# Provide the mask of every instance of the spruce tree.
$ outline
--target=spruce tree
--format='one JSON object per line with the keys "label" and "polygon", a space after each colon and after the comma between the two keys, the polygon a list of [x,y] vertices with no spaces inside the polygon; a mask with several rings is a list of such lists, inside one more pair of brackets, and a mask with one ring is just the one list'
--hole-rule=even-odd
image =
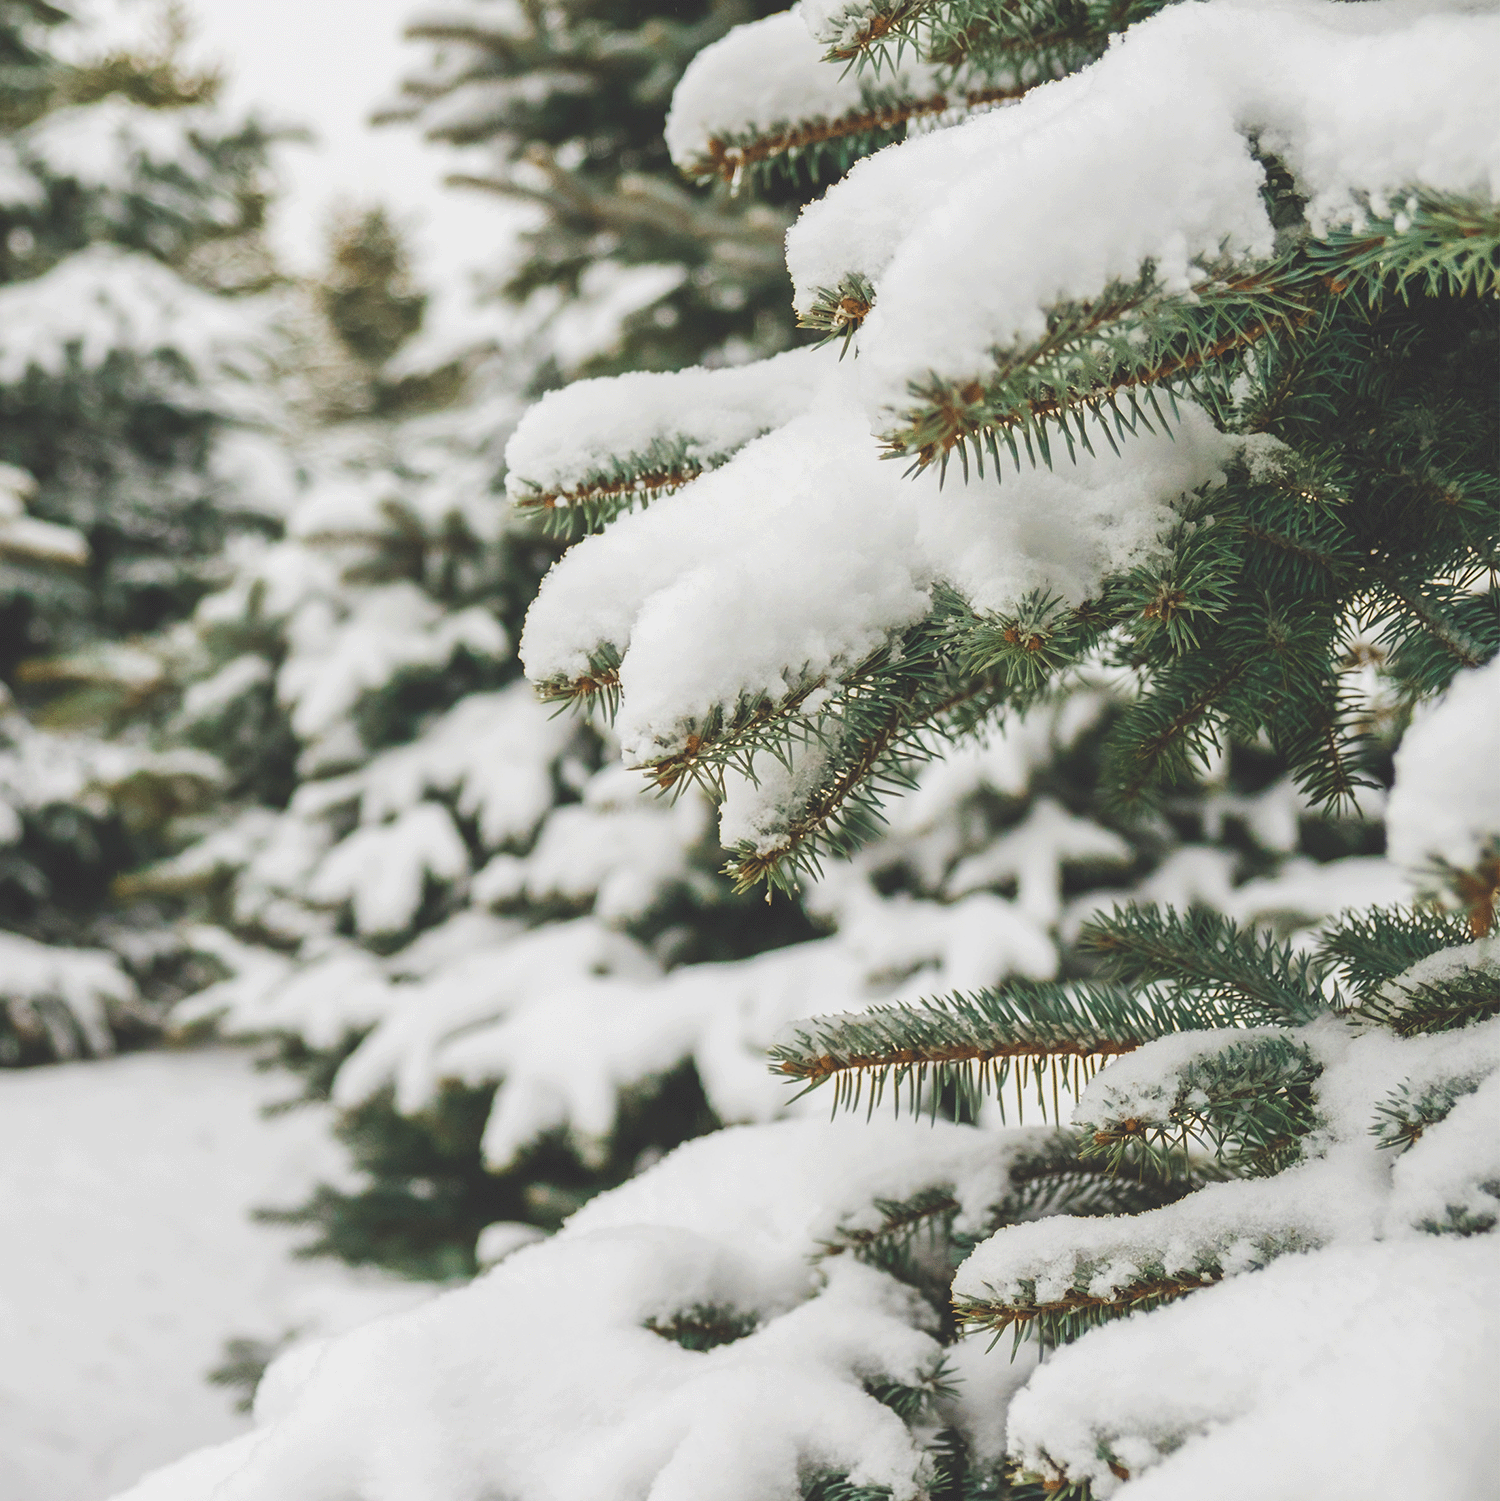
{"label": "spruce tree", "polygon": [[10,1064],[109,1048],[150,1034],[165,1003],[203,982],[156,910],[115,904],[111,879],[166,846],[170,823],[214,796],[221,770],[213,759],[158,744],[165,703],[156,657],[138,641],[171,629],[210,587],[226,536],[277,525],[240,471],[259,419],[246,377],[256,373],[259,317],[248,294],[265,279],[256,233],[263,207],[264,133],[252,123],[227,121],[213,106],[217,77],[190,73],[177,62],[179,34],[108,54],[75,37],[64,61],[55,41],[74,24],[63,10],[30,0],[0,7],[0,147],[6,166],[0,215],[0,453],[4,538],[0,546],[0,775],[7,837],[0,872],[0,939],[7,955],[0,987],[0,1062]]}
{"label": "spruce tree", "polygon": [[[135,880],[141,889],[203,891],[220,926],[197,934],[236,975],[178,1012],[239,1034],[274,1035],[315,1093],[332,1092],[365,1189],[329,1188],[295,1214],[318,1230],[311,1248],[431,1277],[472,1271],[478,1231],[497,1220],[554,1227],[583,1200],[690,1134],[783,1111],[786,1094],[761,1071],[761,1051],[832,984],[855,1005],[918,991],[923,983],[989,984],[1014,971],[1040,977],[1087,961],[1058,953],[1100,892],[1140,887],[1297,926],[1323,917],[1354,868],[1328,869],[1315,890],[1265,885],[1285,864],[1350,855],[1377,884],[1390,878],[1371,856],[1379,832],[1356,821],[1313,819],[1267,755],[1245,744],[1150,829],[1115,818],[1098,800],[1098,745],[1125,698],[1100,676],[1038,712],[1031,727],[932,779],[850,873],[766,908],[722,879],[702,799],[657,803],[638,797],[611,741],[533,705],[496,637],[474,655],[464,637],[488,612],[513,640],[554,546],[534,523],[538,511],[565,534],[587,508],[512,487],[520,506],[505,519],[499,449],[526,387],[553,378],[560,340],[534,333],[550,295],[522,280],[523,360],[472,353],[431,377],[420,371],[420,301],[381,215],[342,223],[324,283],[303,293],[294,405],[307,416],[303,465],[313,477],[281,542],[201,614],[228,696],[204,683],[194,742],[227,757],[226,737],[241,735],[275,768],[202,844]],[[510,78],[523,66],[550,88],[559,51],[613,59],[586,117],[603,146],[577,166],[586,192],[609,204],[638,191],[618,180],[648,134],[630,79],[646,45],[634,31],[604,39],[591,15],[526,21],[527,48],[480,6],[460,36],[453,15],[415,29],[470,48],[427,84],[423,124],[447,131],[457,100],[496,96],[539,111],[508,122],[560,150],[561,126]],[[715,266],[724,223],[756,218],[756,202],[664,184],[661,193],[698,205],[698,229],[631,253]],[[751,340],[765,321],[731,324],[689,299],[671,323],[677,350],[722,358],[726,339]],[[662,322],[623,316],[605,362],[663,358]],[[579,225],[557,209],[530,242],[531,263],[586,249]],[[424,614],[377,666],[361,657],[399,597]],[[554,321],[599,314],[601,295],[578,284]],[[601,518],[612,506],[606,473],[583,477]],[[490,809],[506,779],[516,782],[514,822]],[[828,941],[758,962],[741,957],[828,934]],[[589,1039],[559,1053],[555,1039],[575,1029]],[[666,471],[692,457],[675,450],[658,458]]]}
{"label": "spruce tree", "polygon": [[[1495,158],[1489,103],[1500,31],[1490,13],[1385,4],[1073,8],[832,0],[737,31],[698,58],[678,88],[667,135],[686,170],[746,181],[817,150],[857,159],[883,127],[933,115],[939,125],[860,160],[788,236],[799,310],[840,345],[739,370],[628,377],[544,399],[511,441],[509,487],[592,528],[544,583],[521,646],[528,673],[553,697],[610,710],[625,753],[661,788],[715,797],[735,881],[785,890],[860,847],[882,792],[961,764],[970,740],[1044,704],[1076,673],[1113,670],[1127,693],[1101,744],[1101,784],[1116,816],[1156,817],[1223,745],[1246,741],[1281,759],[1307,800],[1334,809],[1383,776],[1373,730],[1406,721],[1389,808],[1393,862],[1417,883],[1408,906],[1353,893],[1317,932],[1287,935],[1201,908],[1128,902],[1084,924],[1077,945],[1093,970],[849,1008],[791,1027],[770,1054],[781,1077],[895,1121],[781,1122],[694,1141],[424,1316],[377,1325],[283,1376],[257,1448],[201,1459],[230,1497],[331,1501],[353,1484],[415,1487],[439,1497],[853,1498],[1486,1494],[1496,1316],[1496,800],[1489,768],[1500,749]],[[372,1461],[366,1412],[402,1428]],[[1010,1099],[1026,1124],[994,1128]]]}

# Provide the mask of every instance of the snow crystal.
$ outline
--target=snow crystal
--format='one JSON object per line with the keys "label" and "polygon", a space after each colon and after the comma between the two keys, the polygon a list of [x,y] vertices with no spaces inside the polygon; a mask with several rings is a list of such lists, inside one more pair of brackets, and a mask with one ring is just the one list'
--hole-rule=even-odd
{"label": "snow crystal", "polygon": [[1396,780],[1386,814],[1391,859],[1415,871],[1428,867],[1435,857],[1463,870],[1477,865],[1489,842],[1500,838],[1500,780],[1493,771],[1500,758],[1500,661],[1499,657],[1481,668],[1457,673],[1442,699],[1418,708],[1395,756]]}

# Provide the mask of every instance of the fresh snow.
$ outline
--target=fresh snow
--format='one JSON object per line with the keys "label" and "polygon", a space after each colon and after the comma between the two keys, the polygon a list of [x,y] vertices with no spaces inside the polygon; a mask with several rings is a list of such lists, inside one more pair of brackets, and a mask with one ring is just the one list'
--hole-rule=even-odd
{"label": "fresh snow", "polygon": [[55,377],[62,374],[70,357],[96,368],[117,351],[147,358],[166,352],[187,362],[200,379],[214,381],[213,391],[223,401],[232,390],[219,376],[229,368],[248,368],[255,355],[258,322],[234,302],[196,288],[159,262],[145,255],[101,243],[77,252],[40,277],[0,287],[0,324],[7,332],[0,354],[0,384],[16,385],[31,367]]}
{"label": "fresh snow", "polygon": [[[335,1501],[354,1482],[372,1497],[427,1496],[463,1501],[504,1494],[615,1501],[651,1494],[653,1501],[754,1501],[795,1492],[801,1466],[829,1466],[913,1501],[917,1457],[904,1424],[862,1389],[870,1379],[919,1380],[941,1354],[919,1298],[891,1277],[844,1257],[813,1265],[822,1241],[877,1197],[897,1198],[935,1179],[954,1187],[969,1213],[979,1214],[1006,1190],[1004,1139],[949,1125],[843,1121],[724,1131],[684,1146],[646,1175],[592,1201],[552,1240],[518,1250],[468,1288],[335,1342],[280,1380],[273,1366],[263,1436],[127,1492],[130,1501],[201,1501],[205,1474],[221,1480],[214,1501]],[[641,1326],[706,1303],[760,1320],[754,1333],[704,1354],[687,1351]],[[961,1401],[953,1419],[973,1422]]]}
{"label": "fresh snow", "polygon": [[737,143],[746,137],[770,135],[777,129],[809,121],[832,120],[868,109],[875,83],[878,97],[923,98],[941,93],[938,70],[910,59],[875,80],[873,75],[822,62],[826,48],[813,39],[796,8],[736,28],[696,56],[678,83],[665,127],[665,139],[673,161],[683,171],[693,171],[709,156],[710,142]]}
{"label": "fresh snow", "polygon": [[[1500,1386],[1500,1259],[1486,1241],[1428,1240],[1341,1248],[1287,1257],[1263,1272],[1199,1292],[1183,1302],[1094,1331],[1050,1357],[1011,1405],[1012,1453],[1031,1469],[1049,1474],[1053,1464],[1066,1465],[1071,1479],[1088,1478],[1095,1496],[1145,1501],[1248,1501],[1306,1495],[1340,1501],[1406,1494],[1484,1501],[1495,1493],[1495,1395]],[[1124,1483],[1111,1468],[1110,1457],[1132,1477]]]}
{"label": "fresh snow", "polygon": [[717,466],[754,438],[784,424],[804,409],[823,380],[826,362],[816,350],[798,349],[746,366],[661,373],[643,372],[576,382],[548,394],[526,411],[506,446],[506,487],[512,500],[523,503],[533,496],[556,496],[610,478],[612,463],[634,456],[637,468],[648,468],[652,455],[670,453],[678,463],[706,469]]}
{"label": "fresh snow", "polygon": [[1318,0],[1215,0],[1214,4],[1175,5],[1134,27],[1093,67],[1038,88],[1017,104],[910,143],[899,143],[858,166],[806,211],[787,241],[799,310],[852,272],[876,284],[877,302],[860,335],[861,394],[873,416],[904,408],[910,382],[933,373],[966,381],[989,369],[993,349],[1037,338],[1051,304],[1096,296],[1114,279],[1133,280],[1148,259],[1167,288],[1187,291],[1202,274],[1199,265],[1225,254],[1254,261],[1272,253],[1272,230],[1260,197],[1262,171],[1251,156],[1250,134],[1286,158],[1308,200],[1307,215],[1316,228],[1351,221],[1403,191],[1500,194],[1500,125],[1489,105],[1500,52],[1500,16],[1440,9],[1428,0],[1376,0],[1354,7]]}
{"label": "fresh snow", "polygon": [[1430,878],[1434,860],[1441,860],[1460,870],[1473,868],[1500,834],[1500,778],[1493,773],[1500,758],[1500,661],[1499,657],[1481,668],[1458,672],[1443,698],[1418,708],[1396,754],[1397,781],[1387,812],[1391,859]]}
{"label": "fresh snow", "polygon": [[342,1155],[331,1143],[326,1110],[302,1109],[265,1120],[259,1107],[288,1093],[288,1081],[259,1073],[244,1052],[217,1050],[148,1054],[0,1072],[0,1221],[0,1493],[9,1501],[97,1501],[190,1447],[225,1440],[249,1426],[233,1409],[233,1393],[205,1382],[205,1372],[223,1363],[225,1339],[245,1337],[275,1342],[293,1329],[329,1333],[403,1305],[426,1290],[289,1257],[299,1232],[252,1223],[248,1214],[256,1206],[295,1203],[320,1179],[339,1181]]}
{"label": "fresh snow", "polygon": [[1005,610],[1036,588],[1080,604],[1106,575],[1149,556],[1176,515],[1174,504],[1186,491],[1217,481],[1236,446],[1187,403],[1174,435],[1142,435],[1120,459],[1079,454],[1077,466],[1030,469],[943,488],[933,472],[911,480],[878,456],[863,413],[850,401],[850,370],[827,351],[828,379],[808,412],[745,447],[727,464],[575,546],[550,573],[528,615],[520,654],[533,681],[584,676],[592,654],[607,645],[619,652],[623,703],[616,727],[627,759],[646,761],[682,748],[693,716],[747,694],[780,697],[801,683],[848,666],[927,614],[934,584],[951,583],[979,610]]}

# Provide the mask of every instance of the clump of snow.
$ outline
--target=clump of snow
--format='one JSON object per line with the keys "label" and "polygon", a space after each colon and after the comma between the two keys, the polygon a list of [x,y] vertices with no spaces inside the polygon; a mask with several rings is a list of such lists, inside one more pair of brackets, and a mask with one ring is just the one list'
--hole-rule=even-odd
{"label": "clump of snow", "polygon": [[[200,1462],[198,1473],[219,1476],[224,1500],[334,1501],[355,1473],[366,1488],[478,1501],[500,1489],[515,1496],[576,1495],[619,1501],[649,1493],[660,1501],[713,1496],[743,1501],[796,1492],[799,1475],[813,1468],[847,1471],[856,1483],[888,1486],[896,1498],[914,1498],[922,1463],[904,1424],[864,1390],[870,1381],[921,1382],[940,1354],[923,1300],[882,1272],[841,1256],[816,1267],[812,1260],[845,1215],[940,1179],[980,1207],[1005,1191],[1003,1140],[954,1126],[846,1122],[732,1130],[689,1144],[637,1180],[592,1201],[549,1241],[516,1251],[469,1288],[330,1343],[281,1397],[258,1442]],[[688,1351],[646,1327],[708,1305],[757,1319],[753,1333],[705,1352]],[[173,1501],[188,1494],[169,1471],[128,1493],[132,1501]],[[370,1441],[399,1424],[400,1444]]]}
{"label": "clump of snow", "polygon": [[363,825],[331,850],[311,877],[307,893],[314,902],[351,904],[357,930],[363,934],[399,932],[408,926],[421,903],[426,880],[454,883],[469,874],[468,852],[448,810],[440,804],[424,800],[387,823]]}
{"label": "clump of snow", "polygon": [[1287,1028],[1255,1027],[1230,1030],[1188,1031],[1157,1039],[1130,1054],[1114,1060],[1080,1092],[1073,1116],[1074,1123],[1091,1130],[1127,1119],[1147,1125],[1165,1125],[1180,1087],[1179,1076],[1193,1064],[1256,1039],[1294,1036]]}
{"label": "clump of snow", "polygon": [[524,1222],[503,1221],[490,1224],[481,1231],[475,1245],[475,1256],[480,1268],[485,1271],[521,1248],[546,1238],[546,1233],[535,1226]]}
{"label": "clump of snow", "polygon": [[1482,1501],[1493,1481],[1493,1393],[1500,1388],[1500,1262],[1491,1243],[1428,1242],[1340,1247],[1286,1258],[1264,1271],[1232,1280],[1175,1305],[1100,1328],[1052,1355],[1010,1405],[1011,1453],[1025,1468],[1050,1479],[1064,1468],[1070,1481],[1087,1480],[1100,1499],[1118,1494],[1147,1501],[1262,1501],[1267,1497],[1312,1494],[1347,1501],[1379,1495],[1440,1494]]}
{"label": "clump of snow", "polygon": [[1500,933],[1472,943],[1446,947],[1426,956],[1383,984],[1375,998],[1381,1005],[1399,1011],[1418,990],[1473,972],[1490,976],[1500,986]]}
{"label": "clump of snow", "polygon": [[1500,1119],[1500,1072],[1499,1068],[1483,1079],[1473,1093],[1459,1099],[1444,1119],[1426,1129],[1420,1139],[1396,1162],[1393,1172],[1392,1219],[1421,1230],[1435,1232],[1458,1229],[1467,1234],[1493,1228],[1500,1218],[1500,1135],[1495,1128]]}
{"label": "clump of snow", "polygon": [[[1500,183],[1500,144],[1488,106],[1493,58],[1500,49],[1500,20],[1483,13],[1437,13],[1404,0],[1380,0],[1353,8],[1318,0],[1222,0],[1212,5],[1175,5],[1134,27],[1093,67],[1036,89],[1017,105],[879,153],[807,209],[788,241],[799,310],[808,310],[817,292],[856,272],[876,285],[878,300],[860,335],[864,395],[873,412],[904,407],[908,383],[932,373],[966,380],[989,368],[993,349],[1035,339],[1045,329],[1045,309],[1063,299],[1090,299],[1114,279],[1132,280],[1148,259],[1165,287],[1186,291],[1200,274],[1195,264],[1225,255],[1254,260],[1270,255],[1273,236],[1260,196],[1262,171],[1251,156],[1250,135],[1283,157],[1297,177],[1315,229],[1361,217],[1364,199],[1379,203],[1399,189],[1494,195]],[[1141,99],[1167,97],[1172,109],[1142,109]]]}
{"label": "clump of snow", "polygon": [[524,856],[502,853],[492,858],[474,878],[475,900],[500,905],[523,899],[540,904],[552,900],[590,904],[604,922],[624,923],[644,916],[665,893],[680,888],[710,896],[709,882],[689,859],[708,831],[709,811],[705,798],[691,793],[673,801],[645,796],[639,775],[617,762],[596,773],[583,788],[582,801],[553,809],[531,850]]}
{"label": "clump of snow", "polygon": [[[798,123],[835,120],[871,107],[870,79],[821,60],[826,49],[812,38],[796,6],[789,10],[738,27],[696,56],[677,85],[665,127],[665,139],[673,161],[682,171],[695,171],[710,155],[712,142],[727,143],[771,134]],[[910,58],[880,77],[881,93],[910,99],[940,94],[937,70]]]}
{"label": "clump of snow", "polygon": [[18,558],[56,564],[79,566],[88,560],[89,550],[86,538],[74,529],[26,515],[26,505],[36,492],[36,482],[30,474],[14,465],[0,463],[0,559]]}
{"label": "clump of snow", "polygon": [[113,1051],[113,1037],[109,1023],[112,1008],[134,1009],[139,1000],[138,990],[114,954],[98,949],[83,949],[43,944],[18,934],[0,931],[0,1007],[17,1033],[46,1037],[53,1055],[69,1059],[82,1053],[107,1054]]}
{"label": "clump of snow", "polygon": [[291,711],[292,724],[299,736],[309,740],[343,722],[363,694],[383,686],[400,670],[445,665],[457,651],[465,650],[481,658],[502,659],[510,653],[505,631],[494,615],[479,606],[448,612],[414,584],[403,581],[364,591],[339,607],[333,600],[315,598],[299,609],[288,625],[290,653],[278,676],[278,695]]}
{"label": "clump of snow", "polygon": [[1005,609],[1033,589],[1047,589],[1076,605],[1107,575],[1147,555],[1174,518],[1173,504],[1186,491],[1216,481],[1233,447],[1199,411],[1186,405],[1175,438],[1142,436],[1118,459],[1080,455],[1076,468],[1025,470],[944,490],[933,473],[911,481],[879,459],[862,415],[850,400],[848,365],[834,368],[812,411],[744,448],[724,466],[576,546],[548,576],[528,616],[521,651],[528,674],[537,682],[586,675],[591,654],[607,644],[620,653],[623,705],[617,728],[627,759],[646,761],[682,747],[690,720],[716,704],[733,705],[741,695],[781,697],[798,684],[852,664],[927,613],[933,584],[950,582],[980,610]]}
{"label": "clump of snow", "polygon": [[257,324],[238,303],[197,288],[148,256],[101,243],[77,252],[40,277],[0,288],[0,323],[7,331],[0,357],[0,383],[15,384],[32,368],[60,377],[71,354],[86,367],[95,367],[122,351],[147,358],[166,353],[186,362],[203,379],[212,380],[228,369],[248,367],[257,344]]}
{"label": "clump of snow", "polygon": [[1441,700],[1418,708],[1396,754],[1396,780],[1386,813],[1391,859],[1418,871],[1437,859],[1461,870],[1476,867],[1489,845],[1500,836],[1500,781],[1492,772],[1500,757],[1500,661],[1499,657],[1481,668],[1458,672]]}
{"label": "clump of snow", "polygon": [[652,455],[670,453],[681,466],[714,468],[751,440],[787,422],[804,409],[820,383],[831,352],[801,348],[746,366],[661,373],[647,372],[576,382],[548,395],[527,410],[506,446],[507,491],[513,501],[523,502],[535,495],[557,496],[609,477],[613,466],[633,457],[649,471]]}

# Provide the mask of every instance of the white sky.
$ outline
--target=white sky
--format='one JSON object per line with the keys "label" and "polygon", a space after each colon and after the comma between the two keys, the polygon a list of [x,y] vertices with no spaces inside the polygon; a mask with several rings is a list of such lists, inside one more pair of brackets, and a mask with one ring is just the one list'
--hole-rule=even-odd
{"label": "white sky", "polygon": [[[400,30],[419,0],[186,0],[186,9],[196,22],[193,58],[222,64],[228,75],[227,105],[256,108],[275,121],[310,126],[317,144],[282,147],[280,167],[283,189],[270,226],[272,241],[289,269],[310,270],[320,262],[324,230],[332,207],[341,200],[358,205],[382,202],[408,229],[422,283],[437,291],[472,268],[499,262],[514,214],[501,200],[441,186],[443,174],[456,165],[453,149],[426,145],[408,125],[370,126],[367,119],[374,106],[393,96],[403,71],[423,58],[422,45],[403,41]],[[134,0],[147,14],[151,0]]]}

